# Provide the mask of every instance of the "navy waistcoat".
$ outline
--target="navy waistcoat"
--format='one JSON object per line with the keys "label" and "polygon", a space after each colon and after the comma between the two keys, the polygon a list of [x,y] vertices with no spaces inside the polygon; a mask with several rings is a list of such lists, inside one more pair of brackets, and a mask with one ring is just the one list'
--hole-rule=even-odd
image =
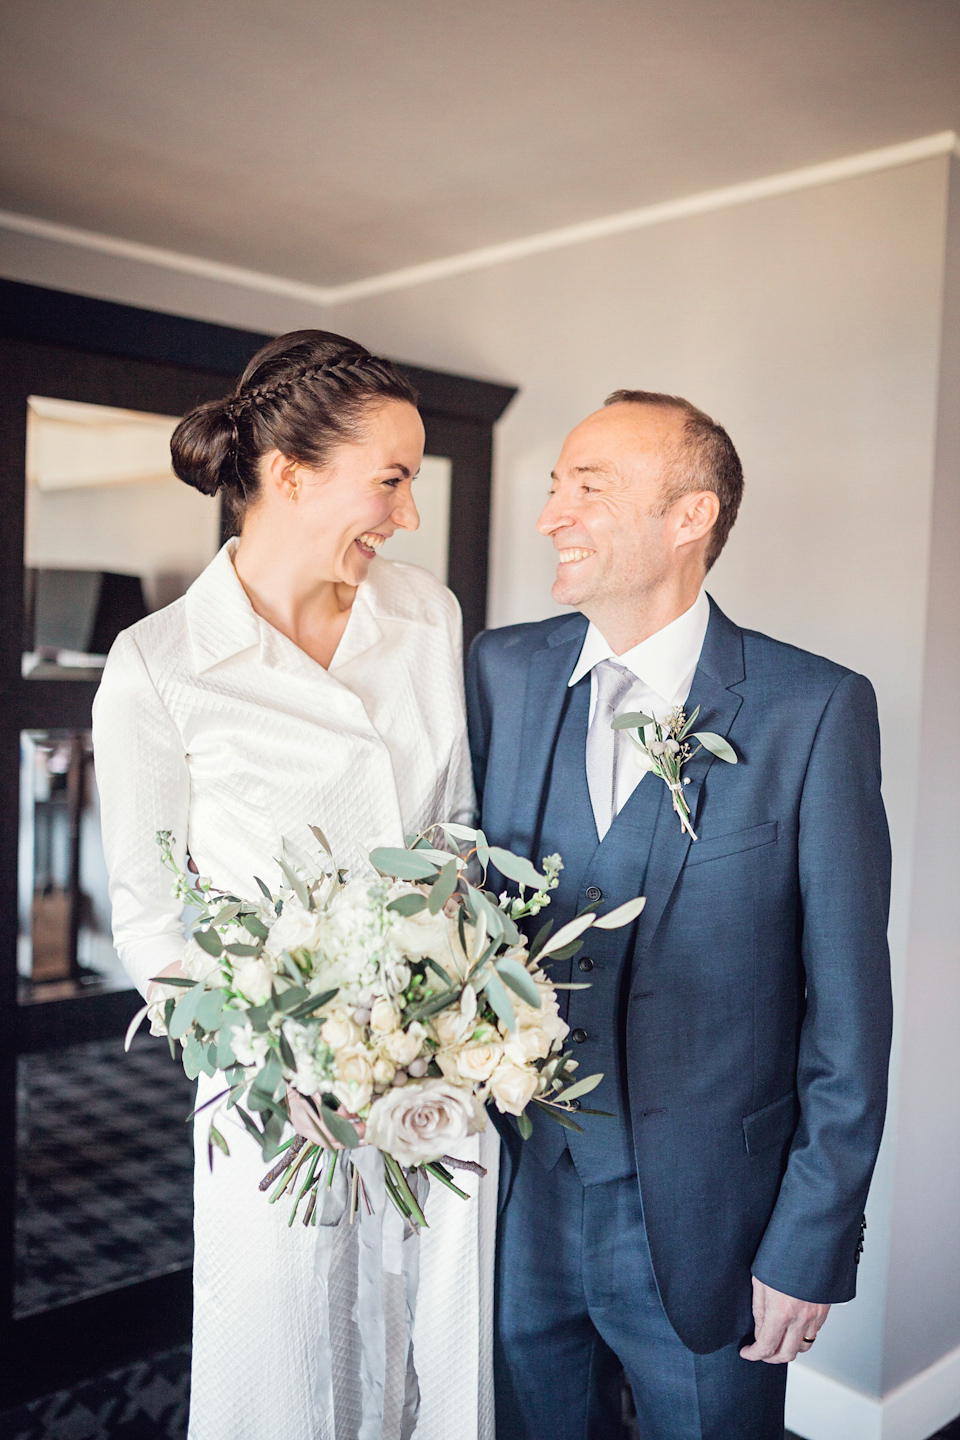
{"label": "navy waistcoat", "polygon": [[[621,990],[629,975],[635,925],[611,931],[588,930],[583,949],[573,960],[547,965],[552,980],[589,983],[590,989],[560,993],[562,1011],[572,1031],[567,1043],[579,1063],[581,1077],[602,1071],[605,1080],[583,1102],[586,1106],[610,1112],[613,1118],[585,1115],[578,1118],[584,1133],[563,1130],[544,1114],[536,1114],[534,1135],[529,1142],[542,1162],[552,1167],[567,1144],[583,1184],[593,1184],[633,1174],[636,1168],[626,1086]],[[589,675],[570,690],[558,733],[544,799],[537,857],[559,851],[565,864],[548,913],[559,929],[600,892],[599,912],[606,912],[641,893],[663,787],[649,778],[639,785],[613,822],[601,844],[598,837],[587,784],[585,752],[590,696]],[[629,753],[623,763],[633,763]]]}

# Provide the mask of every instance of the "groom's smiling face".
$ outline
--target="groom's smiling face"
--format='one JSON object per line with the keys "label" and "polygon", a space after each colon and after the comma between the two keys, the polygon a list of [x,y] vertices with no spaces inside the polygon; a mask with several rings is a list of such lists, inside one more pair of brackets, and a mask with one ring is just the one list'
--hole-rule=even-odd
{"label": "groom's smiling face", "polygon": [[661,514],[665,468],[676,455],[682,438],[683,416],[672,410],[619,402],[593,414],[575,428],[567,438],[554,471],[550,496],[538,522],[539,533],[550,537],[557,552],[557,572],[551,595],[557,602],[577,608],[589,616],[599,606],[639,604],[666,579],[678,558],[668,515]]}

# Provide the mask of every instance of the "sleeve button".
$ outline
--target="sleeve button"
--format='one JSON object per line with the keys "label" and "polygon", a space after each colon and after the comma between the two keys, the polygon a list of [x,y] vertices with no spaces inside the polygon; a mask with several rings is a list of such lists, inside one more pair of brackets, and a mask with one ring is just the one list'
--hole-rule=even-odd
{"label": "sleeve button", "polygon": [[578,968],[584,972],[590,972],[594,967],[594,961],[589,956],[583,956],[578,961]]}
{"label": "sleeve button", "polygon": [[573,1040],[578,1043],[582,1043],[586,1041],[588,1037],[586,1030],[579,1027],[573,1030],[572,1035]]}
{"label": "sleeve button", "polygon": [[602,890],[594,884],[586,888],[586,899],[590,902],[594,903],[602,899]]}

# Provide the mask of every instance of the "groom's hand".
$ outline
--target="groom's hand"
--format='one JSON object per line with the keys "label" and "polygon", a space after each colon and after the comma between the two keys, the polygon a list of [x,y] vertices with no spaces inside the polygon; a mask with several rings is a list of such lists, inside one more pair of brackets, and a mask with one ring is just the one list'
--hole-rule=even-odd
{"label": "groom's hand", "polygon": [[753,1277],[753,1310],[755,1325],[755,1338],[752,1344],[740,1350],[741,1358],[753,1361],[759,1360],[772,1364],[787,1363],[795,1359],[798,1354],[809,1350],[829,1311],[829,1305],[811,1303],[793,1298],[766,1285]]}

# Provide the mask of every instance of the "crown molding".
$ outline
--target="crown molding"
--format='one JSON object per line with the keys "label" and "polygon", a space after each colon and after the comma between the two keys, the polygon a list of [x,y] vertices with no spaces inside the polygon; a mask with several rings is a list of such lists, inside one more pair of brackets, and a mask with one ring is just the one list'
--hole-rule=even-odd
{"label": "crown molding", "polygon": [[326,308],[420,285],[564,248],[870,174],[949,154],[960,155],[957,133],[948,130],[911,141],[662,202],[472,250],[334,286],[320,286],[7,211],[0,210],[0,228],[222,283],[294,299]]}

